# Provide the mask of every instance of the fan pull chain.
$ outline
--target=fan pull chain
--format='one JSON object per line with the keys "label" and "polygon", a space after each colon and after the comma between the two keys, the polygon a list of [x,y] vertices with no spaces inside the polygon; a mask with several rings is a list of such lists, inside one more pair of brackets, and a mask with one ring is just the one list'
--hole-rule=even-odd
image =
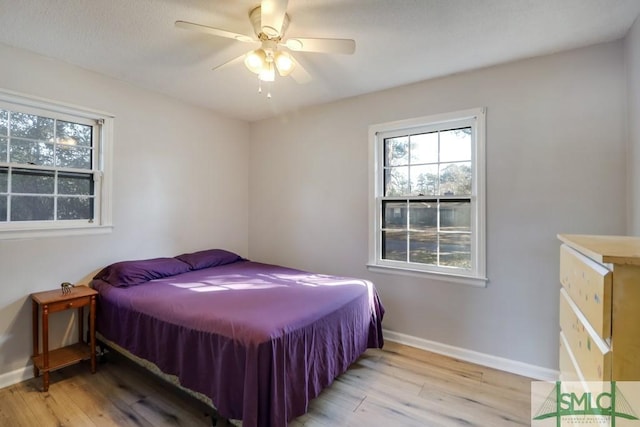
{"label": "fan pull chain", "polygon": [[[271,82],[265,82],[266,86],[267,94],[267,98],[270,99],[272,98],[271,91]],[[259,77],[258,79],[258,92],[260,95],[263,91],[262,86],[263,79],[262,81]]]}

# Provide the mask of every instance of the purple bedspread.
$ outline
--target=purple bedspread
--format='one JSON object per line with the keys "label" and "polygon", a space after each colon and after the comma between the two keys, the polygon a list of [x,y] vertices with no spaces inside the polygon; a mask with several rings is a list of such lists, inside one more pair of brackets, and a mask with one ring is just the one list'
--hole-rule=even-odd
{"label": "purple bedspread", "polygon": [[97,330],[107,339],[116,343],[137,356],[153,362],[166,374],[176,375],[183,386],[208,396],[223,417],[243,420],[243,427],[280,427],[306,412],[310,401],[343,372],[368,348],[380,348],[383,344],[381,321],[384,311],[374,287],[370,281],[314,274],[282,267],[246,261],[189,272],[125,288],[112,286],[100,280],[93,280],[93,286],[98,291]]}

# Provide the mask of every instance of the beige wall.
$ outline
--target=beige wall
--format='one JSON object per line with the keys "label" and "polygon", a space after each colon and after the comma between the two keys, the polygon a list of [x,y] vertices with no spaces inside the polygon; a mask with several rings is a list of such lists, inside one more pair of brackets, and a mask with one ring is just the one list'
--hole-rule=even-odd
{"label": "beige wall", "polygon": [[[625,227],[626,195],[625,79],[622,42],[614,42],[419,83],[312,108],[252,124],[250,155],[250,255],[252,259],[322,272],[370,278],[376,283],[387,311],[384,323],[386,329],[420,338],[557,370],[558,336],[558,233],[624,233]],[[368,128],[371,124],[483,106],[487,108],[487,244],[488,288],[483,288],[395,275],[369,273],[366,268],[368,237]]]}
{"label": "beige wall", "polygon": [[625,40],[625,56],[627,80],[628,106],[629,152],[628,160],[629,174],[629,233],[640,237],[640,16],[635,22],[628,34]]}
{"label": "beige wall", "polygon": [[[0,84],[2,88],[109,112],[115,115],[114,135],[113,218],[115,227],[112,234],[90,236],[28,240],[0,240],[0,385],[9,381],[30,363],[31,346],[30,293],[58,287],[64,281],[74,282],[112,261],[174,255],[186,251],[220,246],[248,256],[248,176],[247,167],[249,127],[245,122],[223,118],[207,110],[190,106],[72,66],[0,44]],[[59,346],[66,335],[67,316],[60,314],[52,343]]]}

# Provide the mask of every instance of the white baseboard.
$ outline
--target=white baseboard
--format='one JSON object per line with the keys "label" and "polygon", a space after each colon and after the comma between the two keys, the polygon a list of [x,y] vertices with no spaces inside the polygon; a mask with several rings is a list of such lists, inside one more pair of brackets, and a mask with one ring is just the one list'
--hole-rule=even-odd
{"label": "white baseboard", "polygon": [[556,381],[559,377],[558,371],[500,357],[424,339],[384,329],[383,333],[384,339],[390,341],[459,359],[465,361],[535,379],[545,381]]}
{"label": "white baseboard", "polygon": [[28,366],[26,367],[9,372],[0,375],[0,388],[8,387],[9,386],[29,379],[33,377],[33,366]]}

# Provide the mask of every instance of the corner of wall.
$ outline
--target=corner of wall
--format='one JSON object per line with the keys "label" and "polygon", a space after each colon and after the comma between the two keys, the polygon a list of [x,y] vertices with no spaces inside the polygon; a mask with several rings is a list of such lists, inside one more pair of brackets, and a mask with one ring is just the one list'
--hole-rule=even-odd
{"label": "corner of wall", "polygon": [[628,32],[624,40],[624,49],[627,95],[626,135],[628,147],[627,166],[628,205],[627,210],[627,228],[628,234],[640,236],[640,166],[640,122],[638,118],[640,114],[640,16],[638,16]]}

